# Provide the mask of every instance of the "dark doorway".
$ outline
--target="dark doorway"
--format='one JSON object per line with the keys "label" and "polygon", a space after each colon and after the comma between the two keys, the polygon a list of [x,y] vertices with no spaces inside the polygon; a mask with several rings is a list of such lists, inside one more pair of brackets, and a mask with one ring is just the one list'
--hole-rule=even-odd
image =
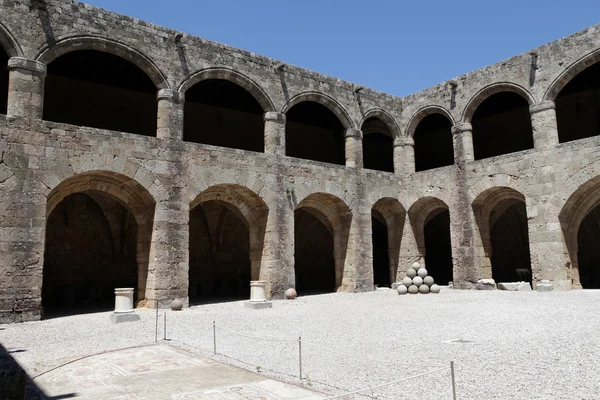
{"label": "dark doorway", "polygon": [[448,285],[453,279],[453,267],[450,228],[450,215],[448,210],[444,210],[431,218],[425,225],[424,230],[425,248],[426,246],[425,258],[425,262],[429,275],[433,277],[436,283],[440,285]]}
{"label": "dark doorway", "polygon": [[114,288],[137,288],[138,269],[136,260],[137,244],[137,226],[134,216],[120,203],[108,195],[101,192],[88,192],[69,195],[54,208],[47,221],[44,259],[42,301],[45,316],[55,316],[114,309]]}
{"label": "dark doorway", "polygon": [[224,202],[211,200],[200,204],[190,211],[189,280],[189,297],[191,302],[196,304],[217,301],[249,299],[250,291],[251,266],[249,248],[249,230],[244,218],[234,206]]}
{"label": "dark doorway", "polygon": [[516,152],[533,148],[533,140],[531,120],[528,102],[518,94],[511,92],[501,92],[492,95],[482,102],[475,112],[472,119],[474,154],[475,160]]}
{"label": "dark doorway", "polygon": [[221,79],[208,79],[198,83],[188,90],[185,95],[184,124],[184,141],[258,152],[264,152],[264,129],[263,116],[264,112],[259,102],[246,90],[240,86],[230,81]]}
{"label": "dark doorway", "polygon": [[318,210],[300,208],[295,211],[295,265],[296,289],[299,295],[313,294],[335,292],[336,287],[335,274],[334,244],[332,231],[325,217]]}
{"label": "dark doorway", "polygon": [[600,206],[596,206],[583,220],[578,231],[578,259],[580,282],[584,289],[600,289]]}
{"label": "dark doorway", "polygon": [[8,66],[8,62],[9,58],[7,54],[1,46],[0,48],[0,114],[7,114],[8,87],[9,77]]}
{"label": "dark doorway", "polygon": [[375,117],[367,119],[362,126],[363,138],[363,165],[365,169],[369,169],[388,172],[394,172],[393,154],[394,150],[393,148],[394,142],[392,135],[388,127],[383,121]]}
{"label": "dark doorway", "polygon": [[596,63],[583,71],[573,78],[562,90],[558,95],[556,99],[556,114],[558,127],[559,141],[564,142],[600,135],[600,63]]}
{"label": "dark doorway", "polygon": [[44,110],[43,116],[45,120],[83,126],[138,134],[148,136],[156,136],[157,110],[156,87],[150,78],[134,64],[110,53],[88,50],[81,50],[68,53],[59,57],[48,65],[48,73],[45,81]]}
{"label": "dark doorway", "polygon": [[373,254],[373,273],[374,285],[377,287],[390,287],[391,283],[390,264],[388,250],[389,246],[388,237],[388,230],[382,216],[378,215],[373,212],[372,221],[372,232]]}
{"label": "dark doorway", "polygon": [[286,155],[299,158],[341,165],[345,165],[345,128],[333,112],[323,105],[310,101],[306,101],[293,106],[286,114],[287,119],[286,126]]}
{"label": "dark doorway", "polygon": [[531,283],[532,279],[526,207],[524,202],[509,199],[501,202],[496,206],[490,217],[492,254],[491,259],[493,279],[497,282],[508,282],[525,281]]}
{"label": "dark doorway", "polygon": [[415,167],[417,172],[454,164],[454,158],[453,139],[451,130],[452,125],[449,119],[441,114],[436,113],[428,115],[421,120],[416,129],[414,135]]}

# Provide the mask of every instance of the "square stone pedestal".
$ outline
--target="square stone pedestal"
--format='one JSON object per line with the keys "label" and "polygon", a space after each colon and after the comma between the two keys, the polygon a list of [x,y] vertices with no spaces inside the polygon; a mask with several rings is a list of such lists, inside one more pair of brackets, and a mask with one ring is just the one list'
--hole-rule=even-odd
{"label": "square stone pedestal", "polygon": [[111,314],[110,319],[112,323],[132,322],[140,320],[140,316],[133,312],[129,312],[131,313],[115,313]]}
{"label": "square stone pedestal", "polygon": [[268,301],[256,302],[249,301],[244,304],[246,308],[257,309],[263,309],[272,308],[272,301]]}

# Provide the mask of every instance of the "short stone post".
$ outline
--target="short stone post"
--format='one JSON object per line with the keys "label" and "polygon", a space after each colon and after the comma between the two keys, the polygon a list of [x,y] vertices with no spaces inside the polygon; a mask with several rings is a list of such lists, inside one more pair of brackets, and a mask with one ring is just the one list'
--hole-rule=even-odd
{"label": "short stone post", "polygon": [[286,152],[285,129],[286,131],[286,114],[275,112],[266,112],[263,117],[264,125],[264,150],[266,154],[272,154],[284,156]]}
{"label": "short stone post", "polygon": [[555,105],[554,101],[546,101],[529,106],[531,117],[534,146],[535,149],[544,150],[548,150],[556,146],[559,142]]}
{"label": "short stone post", "polygon": [[362,136],[362,131],[355,129],[347,129],[345,135],[345,148],[346,166],[348,167],[363,168],[363,159]]}
{"label": "short stone post", "polygon": [[44,88],[46,73],[46,65],[40,62],[19,57],[11,57],[8,62],[9,78],[8,98],[7,115],[9,116],[39,119],[43,118],[43,110]]}
{"label": "short stone post", "polygon": [[472,125],[469,123],[461,123],[455,125],[452,129],[454,146],[455,163],[474,161],[474,152],[472,132]]}
{"label": "short stone post", "polygon": [[157,100],[158,104],[157,111],[157,138],[167,139],[183,140],[183,94],[173,90],[167,89],[160,89],[157,94]]}
{"label": "short stone post", "polygon": [[134,288],[116,288],[115,291],[115,308],[114,312],[111,316],[111,321],[115,323],[136,321],[140,320],[139,315],[135,314],[133,307],[133,298]]}
{"label": "short stone post", "polygon": [[250,284],[251,292],[250,297],[250,301],[245,303],[246,307],[254,309],[272,308],[272,302],[266,300],[266,291],[267,281],[251,281]]}

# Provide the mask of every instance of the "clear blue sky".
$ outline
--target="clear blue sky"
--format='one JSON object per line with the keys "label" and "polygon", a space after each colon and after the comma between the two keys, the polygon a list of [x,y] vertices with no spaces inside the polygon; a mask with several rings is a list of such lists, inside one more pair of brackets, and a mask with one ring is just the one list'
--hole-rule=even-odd
{"label": "clear blue sky", "polygon": [[90,4],[250,51],[396,95],[403,96],[568,35],[600,22],[600,0],[312,0],[86,0]]}

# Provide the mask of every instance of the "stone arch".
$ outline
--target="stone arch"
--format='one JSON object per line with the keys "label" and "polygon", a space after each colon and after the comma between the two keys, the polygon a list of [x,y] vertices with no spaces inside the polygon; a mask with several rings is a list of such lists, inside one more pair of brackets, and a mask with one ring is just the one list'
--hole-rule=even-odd
{"label": "stone arch", "polygon": [[318,92],[305,92],[297,95],[290,99],[286,105],[282,108],[282,113],[285,114],[294,106],[302,102],[309,101],[318,103],[328,108],[338,119],[344,127],[346,129],[356,129],[356,125],[344,107],[337,101],[328,95]]}
{"label": "stone arch", "polygon": [[269,210],[267,205],[259,195],[246,187],[236,184],[218,184],[207,188],[200,193],[195,198],[190,204],[190,211],[205,202],[216,201],[223,205],[231,211],[238,215],[243,222],[247,225],[249,233],[249,251],[251,270],[251,280],[259,280],[265,230]]}
{"label": "stone arch", "polygon": [[334,273],[331,277],[334,287],[330,289],[339,290],[343,288],[344,278],[344,268],[348,243],[349,233],[352,216],[350,209],[341,199],[333,195],[320,192],[322,193],[312,193],[299,202],[295,210],[295,242],[296,248],[295,257],[295,264],[296,278],[297,282],[301,279],[303,274],[297,271],[305,266],[302,263],[302,253],[298,247],[302,245],[298,239],[300,232],[298,232],[298,220],[303,217],[303,213],[309,214],[325,226],[329,232],[333,241],[333,260]]}
{"label": "stone arch", "polygon": [[6,26],[0,21],[0,46],[2,47],[9,57],[23,57],[23,52],[21,47],[18,42],[14,36]]}
{"label": "stone arch", "polygon": [[424,231],[426,223],[440,213],[449,210],[448,204],[436,197],[423,197],[414,202],[409,209],[408,212],[409,217],[415,237],[419,251],[423,257],[425,253],[425,240]]}
{"label": "stone arch", "polygon": [[[49,219],[53,212],[64,200],[73,195],[85,195],[91,199],[104,211],[115,203],[130,213],[135,221],[135,262],[137,266],[137,298],[138,304],[143,303],[146,298],[146,292],[155,205],[155,200],[148,190],[135,180],[119,173],[100,170],[95,170],[76,174],[56,184],[46,195],[46,218]],[[111,225],[111,220],[115,215],[105,213],[106,222]],[[115,226],[111,226],[111,231]]]}
{"label": "stone arch", "polygon": [[139,51],[129,46],[114,40],[95,36],[76,36],[64,38],[59,40],[51,47],[47,45],[43,47],[35,59],[47,65],[59,57],[70,52],[81,50],[91,50],[109,53],[122,58],[134,64],[150,78],[158,90],[171,88],[165,75],[155,63],[155,62]]}
{"label": "stone arch", "polygon": [[[390,197],[382,197],[373,204],[372,209],[372,223],[375,218],[384,225],[387,230],[387,240],[386,247],[388,260],[390,284],[396,282],[397,276],[400,252],[400,248],[406,215],[406,211],[400,202],[396,198]],[[374,268],[376,268],[375,263],[375,259],[376,255],[374,250]],[[375,251],[376,244],[374,238],[373,245]]]}
{"label": "stone arch", "polygon": [[361,120],[360,124],[361,128],[367,120],[371,118],[377,118],[384,122],[387,126],[389,130],[392,135],[393,139],[400,138],[401,136],[401,131],[394,117],[386,111],[382,109],[378,108],[373,108],[366,112]]}
{"label": "stone arch", "polygon": [[260,85],[248,77],[232,69],[221,67],[219,68],[210,68],[201,70],[191,75],[182,81],[178,88],[179,92],[185,95],[186,92],[195,85],[205,80],[216,79],[226,80],[236,84],[250,93],[262,107],[264,112],[271,112],[276,111],[276,108],[268,95],[260,86]]}
{"label": "stone arch", "polygon": [[429,115],[434,114],[440,114],[447,118],[450,122],[453,127],[455,124],[454,118],[450,112],[445,108],[441,106],[435,105],[431,105],[422,108],[412,115],[407,125],[405,132],[406,137],[414,137],[415,132],[419,124],[423,119]]}
{"label": "stone arch", "polygon": [[598,49],[584,56],[567,67],[550,85],[544,94],[543,101],[555,101],[557,96],[568,83],[575,77],[589,67],[599,62],[600,62],[600,49]]}
{"label": "stone arch", "polygon": [[470,99],[462,113],[461,120],[464,123],[471,123],[471,120],[476,110],[486,99],[495,94],[503,92],[509,92],[516,93],[528,102],[530,106],[535,104],[535,99],[528,90],[519,85],[508,82],[498,82],[490,85],[482,89]]}

